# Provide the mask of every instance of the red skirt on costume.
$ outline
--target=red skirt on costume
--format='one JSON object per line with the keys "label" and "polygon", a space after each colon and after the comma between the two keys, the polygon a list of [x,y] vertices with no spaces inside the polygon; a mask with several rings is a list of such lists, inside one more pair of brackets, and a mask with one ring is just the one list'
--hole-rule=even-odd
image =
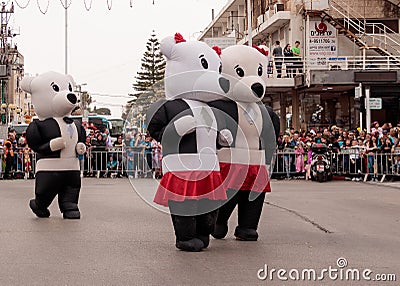
{"label": "red skirt on costume", "polygon": [[185,200],[198,200],[202,199],[217,200],[227,200],[226,190],[223,185],[221,175],[219,171],[175,171],[173,172],[168,172],[164,174],[160,182],[159,186],[155,195],[154,202],[164,206],[168,206],[168,202],[169,200],[181,202]]}
{"label": "red skirt on costume", "polygon": [[220,162],[220,170],[223,181],[223,185],[225,189],[244,190],[248,191],[261,192],[271,192],[270,181],[268,171],[266,165],[251,165],[231,163]]}

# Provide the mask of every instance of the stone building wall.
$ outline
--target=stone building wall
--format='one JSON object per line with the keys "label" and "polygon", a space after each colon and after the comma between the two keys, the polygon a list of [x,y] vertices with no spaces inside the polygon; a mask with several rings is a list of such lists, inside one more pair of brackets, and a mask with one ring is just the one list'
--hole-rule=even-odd
{"label": "stone building wall", "polygon": [[[358,18],[362,18],[375,19],[383,19],[398,18],[400,8],[389,1],[383,0],[332,0],[334,6],[334,2],[338,3],[342,8],[350,7],[351,14],[358,14],[352,16],[358,16]],[[341,17],[331,9],[330,13],[335,17]]]}

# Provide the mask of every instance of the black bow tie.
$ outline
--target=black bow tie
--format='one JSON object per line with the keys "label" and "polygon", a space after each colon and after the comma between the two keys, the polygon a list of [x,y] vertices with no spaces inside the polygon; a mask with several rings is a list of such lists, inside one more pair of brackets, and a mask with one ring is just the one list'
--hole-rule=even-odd
{"label": "black bow tie", "polygon": [[68,124],[72,124],[73,123],[73,119],[72,119],[68,117],[64,117],[63,120]]}

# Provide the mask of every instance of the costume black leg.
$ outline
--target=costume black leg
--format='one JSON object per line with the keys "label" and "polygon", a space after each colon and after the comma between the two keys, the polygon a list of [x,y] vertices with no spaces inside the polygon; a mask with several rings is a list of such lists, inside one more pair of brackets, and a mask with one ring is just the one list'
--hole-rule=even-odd
{"label": "costume black leg", "polygon": [[63,217],[67,219],[80,219],[80,212],[78,206],[79,195],[81,186],[80,171],[67,171],[65,172],[59,172],[59,184],[64,185],[64,188],[59,192],[58,197],[58,201],[60,210],[63,214]]}
{"label": "costume black leg", "polygon": [[50,215],[48,208],[54,199],[58,192],[58,187],[59,185],[58,178],[53,172],[41,171],[36,174],[35,185],[35,199],[32,199],[29,204],[33,212],[39,217],[49,217]]}
{"label": "costume black leg", "polygon": [[229,189],[228,188],[227,193],[228,201],[226,202],[219,208],[218,213],[217,219],[214,231],[211,233],[213,237],[217,239],[221,239],[225,237],[228,231],[228,221],[233,211],[238,203],[240,191]]}
{"label": "costume black leg", "polygon": [[238,226],[236,227],[235,234],[236,238],[240,240],[252,241],[256,241],[258,239],[258,235],[257,231],[258,225],[262,211],[263,206],[265,197],[265,193],[258,193],[247,191],[240,191],[240,198],[238,204]]}
{"label": "costume black leg", "polygon": [[209,242],[210,235],[213,231],[215,227],[217,217],[218,213],[218,210],[215,210],[208,213],[196,216],[196,228],[197,238],[198,238],[203,242],[204,246],[204,248],[208,248]]}
{"label": "costume black leg", "polygon": [[193,215],[179,215],[184,214],[193,206],[193,202],[189,201],[181,202],[169,201],[169,207],[173,224],[174,229],[176,238],[176,247],[181,250],[195,252],[201,251],[204,247],[203,242],[198,238],[196,238],[196,217]]}

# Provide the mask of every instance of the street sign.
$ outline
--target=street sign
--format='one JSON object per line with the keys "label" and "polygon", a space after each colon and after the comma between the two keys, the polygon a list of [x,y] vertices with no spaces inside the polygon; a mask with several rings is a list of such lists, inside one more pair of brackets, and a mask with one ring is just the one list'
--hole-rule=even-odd
{"label": "street sign", "polygon": [[377,110],[382,109],[382,98],[370,98],[369,101],[370,109],[372,109]]}
{"label": "street sign", "polygon": [[360,87],[355,87],[355,99],[359,99],[362,95],[362,88]]}
{"label": "street sign", "polygon": [[234,37],[220,37],[218,38],[205,38],[204,41],[207,44],[211,47],[216,46],[220,47],[222,49],[236,44],[236,38]]}

